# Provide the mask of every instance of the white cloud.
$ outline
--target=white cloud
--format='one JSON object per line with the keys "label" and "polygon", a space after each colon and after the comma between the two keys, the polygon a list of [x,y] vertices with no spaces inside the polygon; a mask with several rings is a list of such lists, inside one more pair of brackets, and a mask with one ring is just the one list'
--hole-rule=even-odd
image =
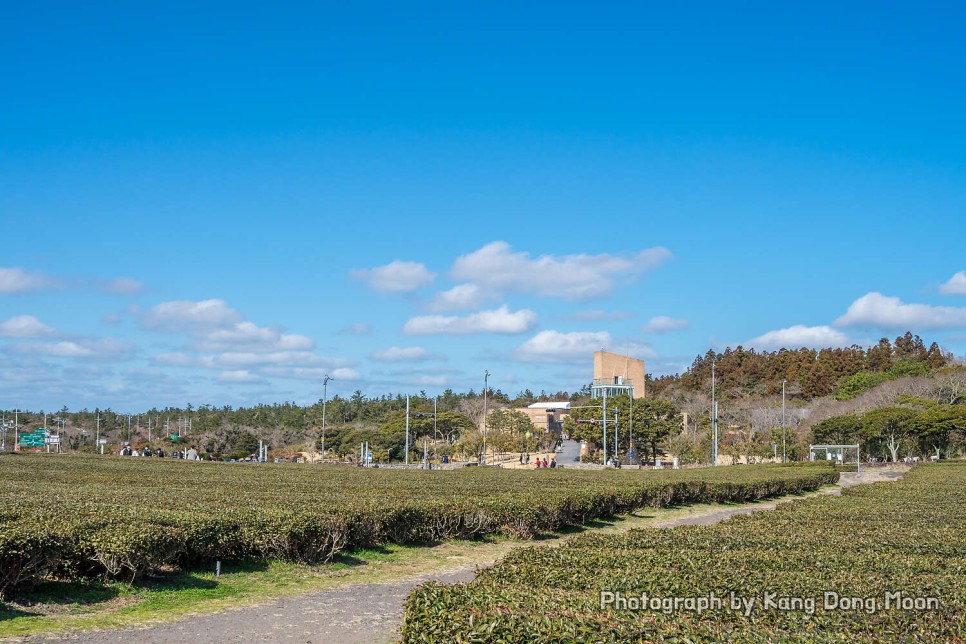
{"label": "white cloud", "polygon": [[132,278],[123,277],[114,279],[102,284],[100,288],[103,292],[121,295],[135,295],[141,292],[144,287],[143,283]]}
{"label": "white cloud", "polygon": [[153,362],[158,365],[184,367],[200,367],[213,368],[215,367],[213,359],[209,356],[203,356],[191,355],[181,352],[167,352],[158,354],[153,358]]}
{"label": "white cloud", "polygon": [[0,337],[25,339],[30,338],[36,338],[49,337],[57,335],[57,331],[41,322],[35,317],[28,315],[18,315],[0,323]]}
{"label": "white cloud", "polygon": [[311,352],[297,351],[255,352],[246,352],[234,351],[221,353],[214,358],[215,364],[229,366],[283,365],[304,366],[311,366],[331,362],[322,358]]}
{"label": "white cloud", "polygon": [[277,352],[227,352],[211,355],[199,355],[182,352],[160,353],[153,358],[154,364],[166,366],[189,367],[233,371],[257,369],[268,375],[290,377],[290,372],[301,370],[307,371],[311,370],[318,371],[320,378],[325,369],[344,368],[350,363],[346,360],[319,356],[314,353],[305,351]]}
{"label": "white cloud", "polygon": [[372,332],[373,325],[368,323],[360,322],[342,328],[337,331],[338,334],[343,335],[367,335]]}
{"label": "white cloud", "polygon": [[924,305],[926,304],[905,304],[897,297],[885,296],[877,292],[871,292],[852,302],[845,314],[834,322],[839,326],[858,326],[912,330],[966,328],[966,308]]}
{"label": "white cloud", "polygon": [[410,386],[420,386],[441,387],[450,383],[450,377],[443,375],[435,375],[423,374],[421,375],[406,376],[399,378],[399,381]]}
{"label": "white cloud", "polygon": [[357,380],[361,379],[361,374],[356,370],[349,368],[337,368],[330,373],[331,377],[336,380]]}
{"label": "white cloud", "polygon": [[195,346],[199,351],[217,352],[244,349],[252,351],[296,351],[311,350],[314,346],[314,342],[306,336],[294,334],[282,334],[276,329],[258,326],[251,322],[246,321],[235,324],[228,328],[218,329],[205,333],[201,339]]}
{"label": "white cloud", "polygon": [[435,277],[423,264],[415,262],[407,262],[397,260],[386,265],[369,269],[352,269],[349,274],[351,278],[366,282],[370,287],[379,292],[387,293],[412,291],[432,283]]}
{"label": "white cloud", "polygon": [[849,339],[845,334],[828,326],[817,326],[809,327],[802,325],[796,325],[788,328],[770,331],[747,342],[748,346],[761,349],[772,350],[783,348],[790,349],[797,349],[803,347],[815,348],[838,347],[850,345]]}
{"label": "white cloud", "polygon": [[616,285],[616,281],[630,282],[645,271],[658,267],[671,257],[670,251],[662,247],[654,247],[629,255],[613,255],[609,254],[589,255],[582,254],[562,256],[543,255],[534,259],[527,252],[513,252],[507,242],[497,241],[486,245],[478,250],[460,257],[454,263],[450,273],[455,279],[476,284],[497,291],[503,290],[534,294],[543,297],[558,297],[574,301],[607,296]]}
{"label": "white cloud", "polygon": [[108,338],[94,339],[67,340],[54,342],[25,343],[12,346],[9,350],[14,353],[25,355],[40,355],[54,357],[99,360],[114,360],[130,357],[134,352],[134,348],[131,344],[118,341]]}
{"label": "white cloud", "polygon": [[966,295],[966,271],[960,271],[955,274],[946,282],[939,287],[939,292],[946,295]]}
{"label": "white cloud", "polygon": [[0,272],[0,293],[22,293],[50,288],[57,288],[63,286],[60,281],[38,271],[28,272],[19,267],[1,267]]}
{"label": "white cloud", "polygon": [[633,316],[632,313],[624,311],[585,310],[573,313],[570,317],[576,320],[587,321],[616,320],[627,319]]}
{"label": "white cloud", "polygon": [[383,351],[374,352],[371,356],[374,360],[391,362],[398,361],[411,361],[424,360],[431,357],[429,353],[425,348],[417,346],[411,347],[391,347]]}
{"label": "white cloud", "polygon": [[592,332],[569,332],[565,333],[553,330],[541,331],[517,348],[513,358],[525,362],[544,362],[569,363],[580,361],[591,364],[594,352],[603,349],[630,356],[651,359],[659,357],[648,343],[624,341],[616,343],[607,331]]}
{"label": "white cloud", "polygon": [[572,362],[578,360],[584,360],[591,365],[593,353],[611,344],[612,339],[608,332],[577,332],[563,333],[553,330],[548,330],[540,332],[518,347],[515,355],[517,359],[530,362]]}
{"label": "white cloud", "polygon": [[214,353],[231,352],[273,353],[307,351],[315,347],[314,341],[306,336],[295,334],[285,334],[276,328],[262,327],[243,319],[242,315],[228,306],[221,300],[206,300],[197,302],[183,301],[161,303],[153,307],[141,316],[142,327],[156,331],[173,333],[184,332],[196,339],[189,347],[193,351]]}
{"label": "white cloud", "polygon": [[[283,368],[273,367],[264,370],[267,375],[274,377],[313,381],[317,381],[320,383],[325,375],[329,375],[331,380],[340,381],[353,381],[360,380],[362,377],[360,373],[354,369],[346,367],[342,367],[334,369],[328,368],[299,367],[291,368]],[[321,383],[319,386],[321,392]]]}
{"label": "white cloud", "polygon": [[643,329],[644,332],[653,333],[663,333],[671,331],[685,329],[689,327],[689,322],[687,319],[673,318],[666,316],[654,316]]}
{"label": "white cloud", "polygon": [[254,383],[264,381],[261,377],[246,370],[231,370],[227,371],[224,371],[217,376],[216,380],[220,382],[231,383]]}
{"label": "white cloud", "polygon": [[429,310],[437,312],[479,309],[485,301],[484,293],[476,284],[460,284],[446,291],[437,293],[428,305]]}
{"label": "white cloud", "polygon": [[198,333],[220,328],[242,321],[244,316],[226,305],[220,298],[201,301],[174,301],[161,303],[148,310],[141,318],[141,323],[146,329],[163,332],[179,332]]}
{"label": "white cloud", "polygon": [[479,333],[497,333],[510,334],[526,332],[537,323],[537,314],[528,309],[511,312],[505,304],[498,309],[474,313],[464,317],[435,315],[414,317],[405,324],[403,332],[410,335],[431,334],[452,334],[461,335]]}

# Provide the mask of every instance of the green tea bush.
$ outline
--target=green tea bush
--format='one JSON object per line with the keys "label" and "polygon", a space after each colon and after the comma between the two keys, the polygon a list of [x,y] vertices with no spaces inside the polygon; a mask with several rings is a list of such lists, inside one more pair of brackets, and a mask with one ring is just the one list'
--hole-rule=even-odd
{"label": "green tea bush", "polygon": [[60,562],[62,554],[68,547],[68,540],[51,529],[43,523],[26,520],[4,520],[0,529],[0,600],[12,589],[36,581],[52,571]]}
{"label": "green tea bush", "polygon": [[406,471],[306,465],[206,463],[139,458],[19,455],[0,459],[0,565],[0,593],[47,576],[136,578],[166,569],[199,567],[217,559],[277,559],[305,563],[326,562],[346,547],[369,547],[384,543],[408,544],[495,534],[527,538],[643,507],[702,501],[740,501],[811,489],[838,480],[832,468],[764,466],[677,471],[506,470],[477,468],[455,471]]}
{"label": "green tea bush", "polygon": [[[480,572],[474,582],[452,585],[428,583],[411,592],[404,611],[403,642],[431,642],[874,641],[963,641],[966,634],[966,463],[918,466],[900,482],[868,485],[846,490],[841,497],[824,496],[783,505],[774,511],[738,517],[717,526],[637,530],[621,535],[588,534],[571,539],[563,548],[535,547],[514,551],[496,565]],[[635,610],[602,602],[602,592],[662,600],[720,597],[724,605],[700,612],[682,606],[668,610],[661,606]],[[733,493],[764,492],[768,486],[741,491],[733,483],[716,487]],[[753,601],[749,611],[732,606],[731,597]]]}

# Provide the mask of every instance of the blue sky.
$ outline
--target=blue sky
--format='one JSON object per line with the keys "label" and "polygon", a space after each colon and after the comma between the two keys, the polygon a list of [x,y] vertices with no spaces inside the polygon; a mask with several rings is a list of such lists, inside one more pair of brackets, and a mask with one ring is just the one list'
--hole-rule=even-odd
{"label": "blue sky", "polygon": [[40,3],[9,7],[0,28],[0,216],[3,248],[0,263],[0,408],[106,407],[133,412],[152,405],[317,401],[326,372],[332,394],[481,389],[484,369],[504,392],[575,390],[591,378],[592,351],[601,347],[645,358],[651,373],[678,373],[709,348],[864,345],[909,329],[961,356],[966,352],[966,124],[966,10],[959,3],[815,3],[777,7],[772,3],[479,3],[168,3],[153,9],[134,3]]}

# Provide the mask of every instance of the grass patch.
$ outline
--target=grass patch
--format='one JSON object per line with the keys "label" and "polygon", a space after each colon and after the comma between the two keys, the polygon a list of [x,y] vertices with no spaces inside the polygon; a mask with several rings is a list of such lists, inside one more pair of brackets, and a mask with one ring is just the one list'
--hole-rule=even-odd
{"label": "grass patch", "polygon": [[173,572],[148,578],[134,585],[117,581],[47,582],[19,595],[16,601],[0,603],[0,638],[66,632],[111,629],[169,621],[192,614],[213,612],[284,596],[329,588],[343,583],[387,581],[451,565],[471,563],[490,554],[487,550],[511,543],[506,538],[482,541],[454,541],[427,547],[390,544],[373,548],[347,549],[327,565],[303,565],[281,561],[257,561],[223,562],[221,575],[216,577],[213,569],[205,572]]}

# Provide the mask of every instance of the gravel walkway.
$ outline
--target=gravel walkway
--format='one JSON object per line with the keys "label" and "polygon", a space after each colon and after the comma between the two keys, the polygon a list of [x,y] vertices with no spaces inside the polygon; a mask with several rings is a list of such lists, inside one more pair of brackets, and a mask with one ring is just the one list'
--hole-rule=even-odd
{"label": "gravel walkway", "polygon": [[387,583],[357,584],[304,595],[284,598],[260,605],[244,607],[204,616],[192,617],[176,622],[139,629],[105,632],[93,632],[58,637],[59,641],[110,643],[166,644],[178,642],[206,643],[249,642],[359,643],[376,644],[395,641],[405,599],[412,587],[433,579],[447,584],[471,580],[477,570],[474,566]]}
{"label": "gravel walkway", "polygon": [[[431,574],[411,577],[392,582],[357,584],[280,599],[254,606],[248,606],[213,614],[186,618],[174,623],[118,631],[85,633],[33,639],[29,641],[60,641],[109,643],[168,644],[176,642],[211,643],[250,641],[262,642],[273,641],[336,644],[368,643],[379,644],[397,640],[404,600],[413,587],[430,580],[451,583],[472,580],[477,568],[476,564]],[[732,507],[701,506],[687,509],[686,514],[651,523],[655,528],[669,528],[684,525],[711,525],[736,515],[774,509],[782,501]],[[905,471],[873,469],[857,474],[842,474],[840,487],[899,479]],[[824,490],[829,494],[840,494],[841,487]]]}

